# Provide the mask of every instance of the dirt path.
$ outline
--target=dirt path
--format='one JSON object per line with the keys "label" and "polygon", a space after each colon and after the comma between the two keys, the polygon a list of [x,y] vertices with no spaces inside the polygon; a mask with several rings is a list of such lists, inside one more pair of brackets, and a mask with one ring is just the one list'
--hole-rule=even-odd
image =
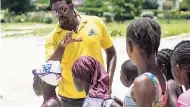
{"label": "dirt path", "polygon": [[[43,62],[45,58],[44,53],[44,46],[43,48],[44,42],[46,37],[20,37],[18,38],[1,38],[1,65],[0,69],[1,73],[0,78],[0,96],[2,95],[2,98],[0,97],[0,105],[2,105],[2,107],[39,107],[41,104],[42,98],[40,98],[36,97],[32,89],[32,77],[31,69],[37,66]],[[125,38],[114,38],[115,47],[116,47],[118,59],[117,66],[115,73],[113,87],[113,94],[118,96],[118,97],[122,98],[123,94],[127,91],[122,85],[120,82],[119,78],[120,66],[124,61],[128,59],[127,52],[126,54],[125,47]],[[190,34],[186,35],[180,35],[175,37],[162,39],[160,49],[163,48],[173,48],[176,44],[182,40],[186,39],[190,39]]]}

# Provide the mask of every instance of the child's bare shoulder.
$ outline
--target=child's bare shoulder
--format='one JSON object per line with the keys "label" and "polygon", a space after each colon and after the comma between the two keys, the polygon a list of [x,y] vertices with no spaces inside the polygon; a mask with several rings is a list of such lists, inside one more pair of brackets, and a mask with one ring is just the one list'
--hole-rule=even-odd
{"label": "child's bare shoulder", "polygon": [[61,103],[58,101],[54,99],[50,99],[47,103],[42,106],[43,107],[61,107]]}

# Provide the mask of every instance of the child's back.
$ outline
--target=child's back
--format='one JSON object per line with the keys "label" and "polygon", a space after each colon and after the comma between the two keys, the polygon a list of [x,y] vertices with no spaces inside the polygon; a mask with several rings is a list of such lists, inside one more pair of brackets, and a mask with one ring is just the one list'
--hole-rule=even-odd
{"label": "child's back", "polygon": [[188,90],[179,96],[177,102],[177,107],[190,107],[190,89]]}

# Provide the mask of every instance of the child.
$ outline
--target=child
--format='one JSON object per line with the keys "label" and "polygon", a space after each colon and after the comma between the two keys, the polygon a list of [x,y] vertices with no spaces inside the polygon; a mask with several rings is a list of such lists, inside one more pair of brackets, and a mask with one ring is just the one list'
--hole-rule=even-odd
{"label": "child", "polygon": [[170,59],[172,52],[172,50],[168,49],[163,49],[157,53],[157,62],[158,66],[160,69],[164,74],[165,75],[168,82],[168,88],[169,92],[168,90],[169,94],[168,99],[169,107],[176,107],[176,105],[177,99],[182,92],[182,90],[180,86],[178,86],[174,80],[173,75],[172,77],[171,66]]}
{"label": "child", "polygon": [[190,40],[185,40],[187,41],[183,41],[177,44],[178,45],[174,48],[171,58],[171,60],[172,74],[175,80],[178,85],[184,85],[186,90],[189,90],[185,92],[179,96],[177,103],[177,107],[190,107]]}
{"label": "child", "polygon": [[130,23],[127,29],[126,38],[126,49],[129,57],[132,62],[137,66],[138,72],[138,76],[134,81],[131,92],[131,98],[130,99],[135,101],[137,107],[152,107],[150,106],[157,107],[166,106],[168,94],[167,85],[167,79],[166,81],[163,74],[159,69],[156,64],[156,57],[160,43],[161,32],[161,28],[159,24],[152,19],[148,18],[141,18],[136,20],[135,20]]}
{"label": "child", "polygon": [[87,96],[86,97],[84,103],[82,107],[122,107],[117,102],[112,99],[110,94],[109,93],[109,87],[108,89],[109,83],[109,78],[108,74],[103,68],[99,62],[93,58],[89,56],[81,56],[80,58],[75,61],[72,67],[73,80],[75,84],[76,89],[80,92],[84,90],[85,91]]}
{"label": "child", "polygon": [[124,62],[121,67],[120,75],[120,79],[122,83],[125,87],[130,87],[131,85],[134,81],[134,79],[138,76],[138,72],[136,66],[133,64],[132,64],[131,60],[128,60]]}
{"label": "child", "polygon": [[55,89],[58,84],[58,83],[61,78],[61,66],[59,61],[48,61],[47,63],[36,69],[32,71],[32,72],[34,76],[33,81],[33,89],[35,93],[37,96],[41,96],[42,95],[44,99],[43,103],[41,107],[61,107],[61,104],[57,96],[56,95]]}
{"label": "child", "polygon": [[[131,85],[132,83],[133,85],[134,80],[138,75],[137,67],[130,61],[132,60],[128,60],[124,62],[121,67],[120,75],[120,79],[122,83],[125,87],[129,87],[130,92],[132,88]],[[135,102],[132,100],[127,98],[132,96],[129,94],[131,93],[127,93],[125,96],[124,100],[123,101],[123,107],[135,107]]]}

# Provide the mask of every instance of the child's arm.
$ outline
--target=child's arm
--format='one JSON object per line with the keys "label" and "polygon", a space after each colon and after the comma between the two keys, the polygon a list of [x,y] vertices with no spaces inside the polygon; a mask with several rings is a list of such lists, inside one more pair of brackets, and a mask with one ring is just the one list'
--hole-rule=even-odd
{"label": "child's arm", "polygon": [[114,100],[110,106],[111,107],[122,107],[122,105],[121,105],[115,101]]}
{"label": "child's arm", "polygon": [[114,96],[113,100],[120,105],[123,106],[123,101],[118,98],[115,96]]}

